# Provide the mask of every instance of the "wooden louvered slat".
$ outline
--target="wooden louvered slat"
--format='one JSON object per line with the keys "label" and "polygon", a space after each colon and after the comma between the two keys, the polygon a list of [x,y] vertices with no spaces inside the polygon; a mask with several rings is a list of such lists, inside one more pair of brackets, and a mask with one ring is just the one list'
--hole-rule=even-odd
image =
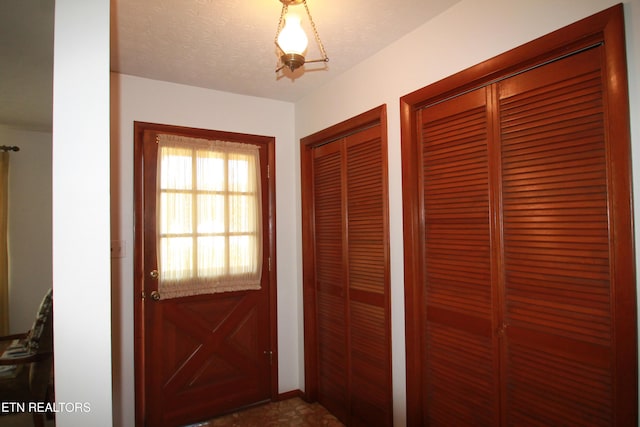
{"label": "wooden louvered slat", "polygon": [[345,418],[347,409],[345,404],[347,398],[346,333],[344,323],[344,302],[343,298],[320,292],[318,296],[318,312],[323,314],[318,319],[318,340],[320,344],[318,350],[318,369],[320,373],[319,382],[318,399],[323,405],[338,416]]}
{"label": "wooden louvered slat", "polygon": [[[349,144],[347,150],[348,233],[349,259],[349,283],[350,289],[357,289],[380,293],[385,292],[384,237],[385,215],[383,202],[382,157],[380,139],[369,140],[363,135],[358,135],[363,142]],[[376,134],[369,131],[373,137]]]}
{"label": "wooden louvered slat", "polygon": [[351,410],[350,425],[375,426],[386,426],[392,424],[391,364],[388,299],[389,285],[387,274],[386,211],[385,198],[386,192],[384,151],[379,125],[357,133],[346,138],[346,152],[347,220],[349,299],[349,324],[351,364],[350,381]]}
{"label": "wooden louvered slat", "polygon": [[[520,75],[500,84],[500,123],[502,142],[502,169],[505,275],[505,319],[508,324],[507,370],[510,394],[508,398],[510,422],[528,424],[533,420],[549,425],[612,425],[612,380],[610,372],[612,336],[610,281],[607,178],[599,52],[596,48],[530,72],[526,84]],[[602,357],[588,361],[579,355],[586,348]],[[550,337],[531,346],[536,333]]]}
{"label": "wooden louvered slat", "polygon": [[493,401],[494,397],[492,392],[494,380],[491,337],[481,336],[435,323],[429,323],[426,332],[426,350],[429,357],[424,370],[426,390],[428,425],[439,426],[496,426],[497,417],[493,410]]}
{"label": "wooden louvered slat", "polygon": [[582,361],[565,356],[555,355],[547,351],[541,351],[529,345],[525,342],[513,348],[510,355],[509,374],[509,384],[511,407],[509,422],[514,425],[530,425],[532,419],[545,425],[598,426],[610,426],[612,409],[610,396],[612,391],[609,366],[587,367]]}
{"label": "wooden louvered slat", "polygon": [[345,321],[345,313],[343,263],[342,235],[343,229],[341,172],[342,164],[341,151],[334,146],[327,146],[314,152],[313,166],[314,174],[315,234],[317,309],[318,373],[318,401],[343,420],[347,414],[347,356],[346,352],[347,336]]}
{"label": "wooden louvered slat", "polygon": [[425,360],[426,408],[429,425],[495,425],[498,419],[495,410],[495,384],[493,373],[495,347],[492,335],[492,286],[489,210],[488,157],[488,135],[485,90],[481,89],[456,98],[424,111],[422,118],[422,140],[424,216],[425,220],[424,253],[424,265],[426,313]]}
{"label": "wooden louvered slat", "polygon": [[390,417],[391,403],[389,376],[388,368],[389,364],[388,350],[389,344],[384,332],[386,328],[386,314],[384,308],[356,302],[351,302],[350,307],[351,335],[351,349],[352,369],[351,375],[352,417],[358,420],[353,424],[370,426],[387,425]]}
{"label": "wooden louvered slat", "polygon": [[[425,245],[425,273],[428,304],[460,312],[475,313],[485,322],[490,321],[491,303],[489,232],[487,133],[483,90],[454,99],[454,107],[445,104],[440,107],[450,114],[443,117],[431,109],[423,118],[424,203],[426,228]],[[470,106],[464,103],[466,96]]]}

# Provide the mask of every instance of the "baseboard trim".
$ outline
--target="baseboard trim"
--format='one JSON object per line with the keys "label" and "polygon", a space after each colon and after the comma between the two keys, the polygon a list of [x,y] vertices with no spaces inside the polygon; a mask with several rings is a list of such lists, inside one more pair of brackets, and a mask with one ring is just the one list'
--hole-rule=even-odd
{"label": "baseboard trim", "polygon": [[294,390],[292,390],[287,392],[281,393],[278,394],[274,400],[275,401],[282,401],[298,397],[306,401],[308,401],[304,392],[298,389]]}

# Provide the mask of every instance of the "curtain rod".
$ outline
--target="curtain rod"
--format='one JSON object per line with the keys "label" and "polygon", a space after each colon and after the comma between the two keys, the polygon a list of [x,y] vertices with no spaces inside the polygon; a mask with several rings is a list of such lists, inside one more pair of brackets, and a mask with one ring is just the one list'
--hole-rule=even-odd
{"label": "curtain rod", "polygon": [[17,146],[8,146],[2,145],[1,147],[0,145],[0,150],[5,151],[16,151],[16,152],[20,150],[21,149]]}

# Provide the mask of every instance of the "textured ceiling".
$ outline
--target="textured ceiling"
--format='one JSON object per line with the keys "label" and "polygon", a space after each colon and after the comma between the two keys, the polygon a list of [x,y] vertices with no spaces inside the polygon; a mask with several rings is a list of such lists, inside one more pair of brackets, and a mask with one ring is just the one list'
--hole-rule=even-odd
{"label": "textured ceiling", "polygon": [[[295,72],[275,73],[278,57],[274,41],[282,5],[279,0],[113,0],[112,5],[112,69],[122,73],[237,93],[288,101],[294,101],[381,49],[452,5],[459,0],[306,0],[330,61],[326,64],[308,64]],[[303,5],[292,6],[288,9],[303,16],[302,24],[310,40],[306,59],[322,58],[306,19]]]}
{"label": "textured ceiling", "polygon": [[[449,0],[306,0],[329,58],[329,63],[308,64],[291,74],[288,70],[275,74],[278,57],[274,39],[282,4],[277,0],[111,0],[111,69],[120,73],[229,92],[294,102],[460,1]],[[0,0],[0,88],[0,124],[14,123],[20,126],[50,126],[53,17],[53,0]],[[320,58],[320,54],[304,15],[304,6],[291,6],[289,11],[296,11],[303,16],[303,27],[310,39],[307,59]]]}

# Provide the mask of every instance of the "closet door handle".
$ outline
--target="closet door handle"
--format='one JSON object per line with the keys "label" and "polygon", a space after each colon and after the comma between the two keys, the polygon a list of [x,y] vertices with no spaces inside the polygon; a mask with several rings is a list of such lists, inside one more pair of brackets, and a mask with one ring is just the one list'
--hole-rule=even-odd
{"label": "closet door handle", "polygon": [[498,329],[497,332],[498,337],[501,338],[503,337],[505,333],[507,328],[508,328],[509,324],[508,322],[502,322],[502,323]]}

